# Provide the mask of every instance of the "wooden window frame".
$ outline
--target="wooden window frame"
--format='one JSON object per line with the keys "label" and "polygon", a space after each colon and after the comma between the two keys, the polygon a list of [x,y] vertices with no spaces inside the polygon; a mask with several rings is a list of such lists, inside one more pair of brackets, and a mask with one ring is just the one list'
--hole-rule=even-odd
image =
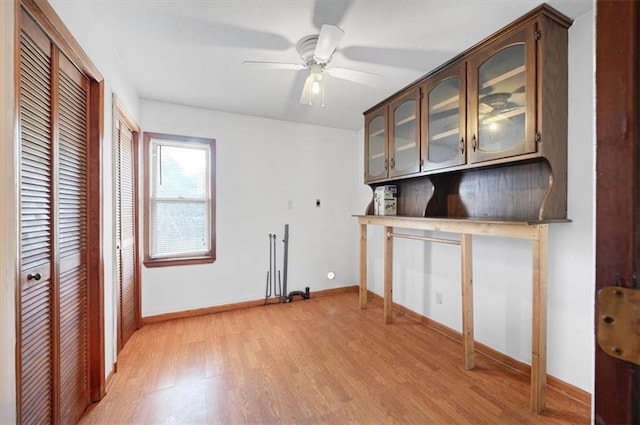
{"label": "wooden window frame", "polygon": [[[147,267],[159,267],[202,264],[213,263],[216,259],[216,229],[215,225],[216,209],[216,192],[215,188],[216,176],[216,168],[215,139],[167,134],[162,133],[144,132],[143,138],[144,150],[144,185],[145,189],[144,204],[144,265]],[[203,255],[184,257],[186,256],[174,257],[152,258],[150,254],[151,238],[150,224],[151,222],[150,208],[152,191],[151,186],[152,181],[151,176],[151,139],[159,139],[189,144],[208,145],[210,154],[209,163],[210,185],[210,221],[209,225],[210,247],[209,252]]]}

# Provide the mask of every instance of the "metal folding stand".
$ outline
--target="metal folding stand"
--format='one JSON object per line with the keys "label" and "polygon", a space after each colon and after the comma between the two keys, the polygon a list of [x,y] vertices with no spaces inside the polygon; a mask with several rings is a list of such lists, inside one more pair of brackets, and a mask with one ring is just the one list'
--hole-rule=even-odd
{"label": "metal folding stand", "polygon": [[283,275],[283,288],[282,286],[283,293],[281,301],[287,303],[292,301],[294,296],[300,296],[304,299],[310,299],[310,292],[309,287],[305,287],[305,291],[293,291],[287,294],[287,286],[288,264],[288,255],[289,233],[289,225],[285,223],[284,237],[283,241],[284,245]]}
{"label": "metal folding stand", "polygon": [[283,241],[284,245],[284,253],[282,279],[279,269],[277,272],[277,278],[276,280],[277,260],[276,234],[269,234],[269,270],[267,271],[266,284],[265,300],[264,304],[267,306],[269,298],[273,296],[279,298],[279,302],[284,303],[288,303],[292,301],[295,296],[299,296],[305,299],[310,299],[310,290],[307,286],[304,291],[294,291],[287,293],[288,257],[289,229],[289,225],[285,223],[284,237]]}
{"label": "metal folding stand", "polygon": [[280,271],[277,272],[277,282],[275,276],[277,268],[277,257],[276,255],[277,251],[276,242],[277,236],[274,234],[269,234],[269,270],[267,271],[267,275],[265,299],[265,305],[268,304],[268,299],[272,296],[280,298],[282,297],[282,289],[280,275]]}

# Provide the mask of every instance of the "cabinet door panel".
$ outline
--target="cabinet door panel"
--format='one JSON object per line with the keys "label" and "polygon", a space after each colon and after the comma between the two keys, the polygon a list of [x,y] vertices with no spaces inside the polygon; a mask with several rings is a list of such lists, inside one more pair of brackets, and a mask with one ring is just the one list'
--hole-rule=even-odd
{"label": "cabinet door panel", "polygon": [[365,120],[365,181],[373,181],[387,177],[388,164],[387,149],[387,121],[386,108],[369,116]]}
{"label": "cabinet door panel", "polygon": [[389,142],[390,158],[390,164],[389,173],[391,177],[403,176],[408,174],[417,173],[419,170],[420,156],[419,122],[418,118],[419,90],[415,89],[407,95],[390,104],[391,121]]}
{"label": "cabinet door panel", "polygon": [[534,116],[535,112],[535,27],[531,25],[505,39],[496,41],[471,57],[469,68],[470,129],[471,157],[473,162],[502,158],[536,152]]}
{"label": "cabinet door panel", "polygon": [[422,129],[423,151],[422,156],[424,160],[422,170],[426,171],[464,164],[466,160],[465,129],[466,122],[465,103],[465,71],[464,63],[432,76],[423,87],[422,110]]}

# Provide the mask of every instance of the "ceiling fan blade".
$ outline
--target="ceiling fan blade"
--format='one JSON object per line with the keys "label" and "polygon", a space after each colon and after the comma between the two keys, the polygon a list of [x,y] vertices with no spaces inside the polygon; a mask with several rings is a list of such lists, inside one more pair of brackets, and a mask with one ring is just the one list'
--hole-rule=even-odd
{"label": "ceiling fan blade", "polygon": [[303,89],[300,99],[300,103],[303,104],[307,104],[307,105],[311,104],[312,92],[313,76],[309,75],[306,80]]}
{"label": "ceiling fan blade", "polygon": [[347,68],[335,67],[325,69],[328,74],[333,77],[342,79],[362,84],[373,86],[379,85],[383,78],[381,75],[367,72],[350,69]]}
{"label": "ceiling fan blade", "polygon": [[316,60],[325,63],[329,61],[345,31],[334,25],[323,24],[321,28],[319,36],[314,53]]}
{"label": "ceiling fan blade", "polygon": [[245,61],[241,64],[246,67],[266,69],[271,69],[294,70],[301,70],[306,68],[306,65],[302,64],[286,63],[272,62],[250,61]]}
{"label": "ceiling fan blade", "polygon": [[350,6],[351,0],[333,0],[329,1],[325,0],[315,0],[315,4],[313,18],[313,22],[316,28],[321,28],[322,24],[329,23],[335,25],[339,25]]}
{"label": "ceiling fan blade", "polygon": [[340,52],[343,57],[356,61],[408,69],[421,70],[429,68],[430,59],[434,61],[443,62],[449,59],[448,52],[433,50],[431,51],[423,49],[411,49],[384,47],[358,46],[351,45],[341,48]]}

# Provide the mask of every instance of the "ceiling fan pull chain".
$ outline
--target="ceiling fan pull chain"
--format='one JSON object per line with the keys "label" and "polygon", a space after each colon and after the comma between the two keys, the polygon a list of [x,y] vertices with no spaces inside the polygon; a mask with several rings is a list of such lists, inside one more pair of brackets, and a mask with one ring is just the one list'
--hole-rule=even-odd
{"label": "ceiling fan pull chain", "polygon": [[[321,80],[322,98],[322,108],[326,107],[325,106],[325,89],[326,83],[323,74],[322,82]],[[323,73],[324,75],[324,71],[323,69]]]}

